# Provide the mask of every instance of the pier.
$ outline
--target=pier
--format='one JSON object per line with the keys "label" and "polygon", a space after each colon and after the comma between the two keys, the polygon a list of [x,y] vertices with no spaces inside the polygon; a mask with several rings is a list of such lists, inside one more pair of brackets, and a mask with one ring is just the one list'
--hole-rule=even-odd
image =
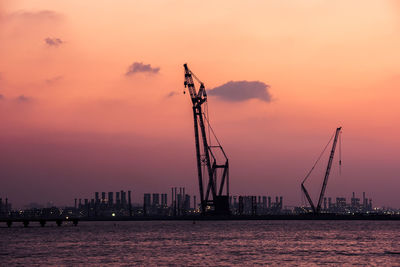
{"label": "pier", "polygon": [[77,226],[79,221],[83,222],[118,221],[215,221],[262,220],[268,221],[279,220],[289,221],[298,220],[323,220],[327,221],[350,220],[384,221],[400,221],[400,215],[370,214],[351,214],[347,215],[341,214],[321,214],[317,215],[313,214],[299,214],[295,215],[291,214],[277,214],[275,215],[258,215],[254,216],[250,215],[226,215],[212,216],[193,215],[183,216],[139,216],[107,217],[100,216],[96,217],[66,218],[4,218],[0,219],[0,224],[5,223],[8,227],[12,227],[12,225],[21,223],[25,227],[29,227],[33,223],[38,223],[41,227],[45,227],[49,223],[54,223],[60,228],[64,223],[71,222],[73,226]]}
{"label": "pier", "polygon": [[2,218],[4,219],[0,219],[0,223],[6,223],[7,227],[12,227],[13,224],[23,223],[21,224],[25,227],[29,227],[32,223],[38,223],[41,227],[45,227],[47,223],[55,223],[59,228],[65,222],[72,222],[73,226],[77,226],[80,219],[76,218]]}

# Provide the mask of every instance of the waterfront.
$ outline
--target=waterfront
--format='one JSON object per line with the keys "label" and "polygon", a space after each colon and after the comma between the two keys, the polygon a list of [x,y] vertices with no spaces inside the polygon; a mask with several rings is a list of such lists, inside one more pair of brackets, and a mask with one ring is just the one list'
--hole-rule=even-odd
{"label": "waterfront", "polygon": [[43,228],[36,225],[26,228],[16,225],[11,228],[1,227],[0,256],[1,261],[5,266],[14,265],[145,265],[230,265],[311,265],[315,264],[332,265],[348,265],[352,264],[393,266],[400,262],[400,222],[396,221],[195,221],[149,221],[145,222],[81,222],[77,227],[67,224],[60,227],[50,224]]}

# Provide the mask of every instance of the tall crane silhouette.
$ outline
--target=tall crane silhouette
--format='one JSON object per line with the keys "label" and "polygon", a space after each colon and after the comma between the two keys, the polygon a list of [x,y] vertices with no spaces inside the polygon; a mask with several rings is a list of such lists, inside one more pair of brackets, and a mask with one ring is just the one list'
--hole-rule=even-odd
{"label": "tall crane silhouette", "polygon": [[[204,214],[229,214],[229,161],[223,149],[209,123],[209,121],[205,113],[202,109],[202,105],[207,103],[207,96],[204,83],[200,81],[192,71],[188,68],[187,64],[184,64],[185,79],[184,84],[188,89],[191,98],[193,111],[196,153],[198,177],[201,211]],[[211,133],[218,144],[211,146]],[[200,84],[198,91],[197,91],[194,83],[194,79]],[[208,129],[206,132],[205,123],[207,123]],[[203,189],[206,182],[206,190]],[[216,162],[221,160],[222,163]]]}
{"label": "tall crane silhouette", "polygon": [[[325,148],[317,160],[314,165],[304,179],[301,184],[301,187],[302,191],[306,197],[312,209],[314,214],[320,214],[321,210],[321,207],[325,192],[332,165],[333,160],[337,143],[338,140],[341,134],[341,131],[342,127],[338,127],[335,132],[334,139],[333,141],[329,159],[324,178],[322,187],[320,193],[318,203],[316,207],[315,206],[307,190],[304,185],[304,184],[308,178],[318,162],[332,139],[332,137]],[[341,164],[341,156],[340,154],[339,165],[340,166]]]}

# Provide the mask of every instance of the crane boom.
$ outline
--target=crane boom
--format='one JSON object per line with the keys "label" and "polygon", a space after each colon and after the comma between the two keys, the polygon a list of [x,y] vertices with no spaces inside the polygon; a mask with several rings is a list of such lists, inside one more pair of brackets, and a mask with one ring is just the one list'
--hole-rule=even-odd
{"label": "crane boom", "polygon": [[340,132],[341,132],[341,127],[338,127],[336,130],[334,140],[333,142],[331,151],[324,179],[322,187],[320,194],[318,203],[317,208],[317,214],[320,213],[321,207],[327,184],[330,173],[331,168],[335,152],[336,146]]}
{"label": "crane boom", "polygon": [[[328,163],[325,174],[322,187],[320,193],[318,203],[316,207],[315,206],[304,184],[307,179],[311,173],[327,147],[332,139],[330,139],[330,140],[312,168],[307,175],[301,184],[301,187],[302,191],[306,197],[312,209],[314,214],[319,214],[321,210],[321,207],[325,192],[333,161],[336,147],[339,136],[341,132],[342,127],[338,127],[335,132],[335,133]],[[339,160],[339,164],[341,165],[341,160]]]}

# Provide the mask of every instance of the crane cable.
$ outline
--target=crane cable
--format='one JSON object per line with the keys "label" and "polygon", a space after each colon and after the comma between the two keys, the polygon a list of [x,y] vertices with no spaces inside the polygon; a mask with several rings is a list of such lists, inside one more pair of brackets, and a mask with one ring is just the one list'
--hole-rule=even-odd
{"label": "crane cable", "polygon": [[[206,121],[210,130],[214,137],[216,142],[217,142],[218,146],[222,147],[212,127],[211,126],[209,121],[207,117],[205,116]],[[206,114],[204,113],[203,113],[204,115]]]}
{"label": "crane cable", "polygon": [[323,150],[316,161],[313,166],[304,179],[302,183],[302,184],[307,180],[311,173],[314,169],[317,164],[322,157],[327,148],[332,140],[334,136],[334,133],[331,137]]}
{"label": "crane cable", "polygon": [[205,104],[205,112],[203,113],[206,119],[207,124],[208,136],[208,142],[209,146],[212,146],[212,141],[211,137],[210,130],[211,127],[209,122],[208,119],[209,112],[208,107],[208,101],[206,101]]}

